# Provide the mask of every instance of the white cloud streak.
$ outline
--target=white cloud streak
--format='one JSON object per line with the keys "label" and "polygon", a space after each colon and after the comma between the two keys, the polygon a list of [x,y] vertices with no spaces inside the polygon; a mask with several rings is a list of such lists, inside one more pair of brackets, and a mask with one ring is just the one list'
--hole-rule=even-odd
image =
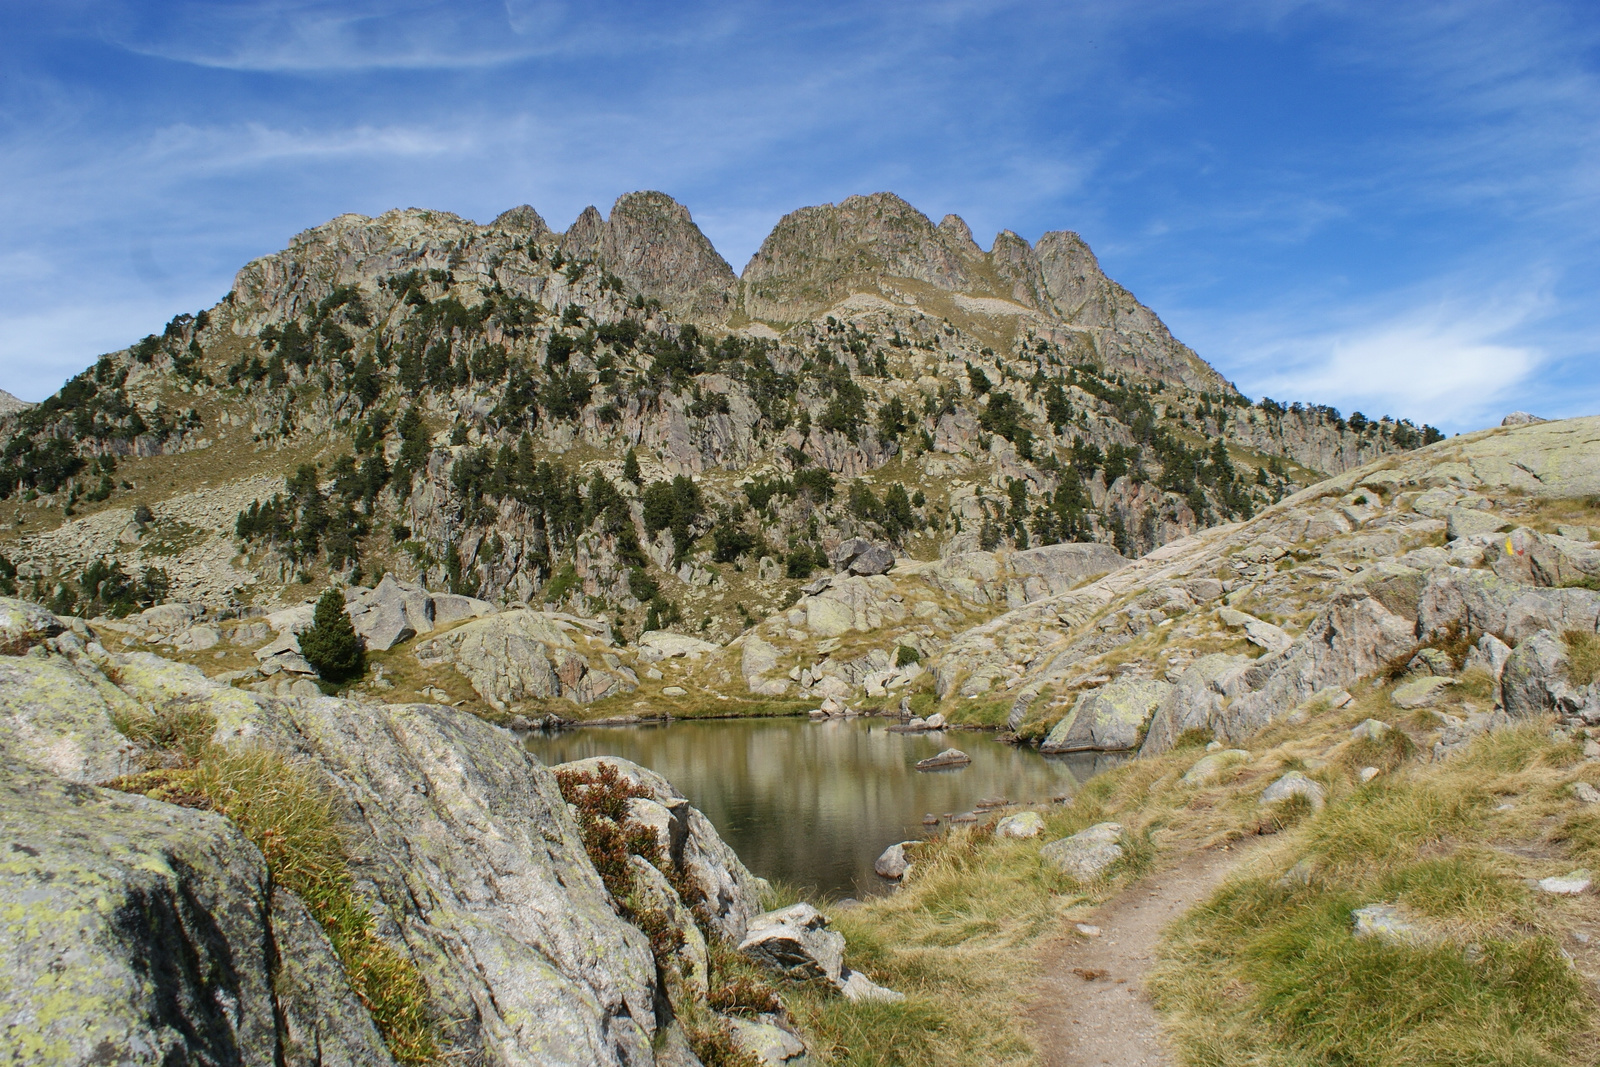
{"label": "white cloud streak", "polygon": [[1525,340],[1528,328],[1551,310],[1549,297],[1531,290],[1508,300],[1445,298],[1369,317],[1342,327],[1298,332],[1290,322],[1261,323],[1258,335],[1225,362],[1248,395],[1328,403],[1346,410],[1361,410],[1373,417],[1386,414],[1423,419],[1454,429],[1475,428],[1497,422],[1508,402],[1524,393],[1531,379],[1552,357],[1548,351]]}

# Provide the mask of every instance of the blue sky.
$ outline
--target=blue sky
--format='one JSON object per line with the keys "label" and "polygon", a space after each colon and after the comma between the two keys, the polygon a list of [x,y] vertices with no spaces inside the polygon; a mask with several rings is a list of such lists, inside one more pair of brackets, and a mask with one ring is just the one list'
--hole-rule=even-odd
{"label": "blue sky", "polygon": [[244,0],[202,3],[0,0],[0,387],[37,401],[94,359],[222,296],[238,266],[339,213],[431,206],[484,221],[513,204],[532,203],[554,228],[630,189],[660,188],[681,200],[737,271],[784,211],[853,194],[893,189],[933,217],[958,212],[986,245],[996,231],[1078,230],[1107,268],[1249,395],[1311,400],[1465,431],[1517,407],[1556,417],[1600,412],[1600,5],[1538,2],[1128,2],[708,3]]}

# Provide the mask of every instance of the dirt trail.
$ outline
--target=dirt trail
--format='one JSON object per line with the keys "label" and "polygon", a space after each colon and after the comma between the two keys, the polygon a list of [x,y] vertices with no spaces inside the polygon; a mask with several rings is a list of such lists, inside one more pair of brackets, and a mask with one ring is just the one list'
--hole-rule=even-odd
{"label": "dirt trail", "polygon": [[1210,894],[1250,853],[1249,847],[1234,846],[1193,853],[1129,886],[1085,921],[1101,928],[1099,938],[1081,938],[1070,925],[1063,939],[1046,944],[1041,959],[1042,976],[1036,989],[1037,999],[1027,1014],[1045,1067],[1171,1067],[1177,1062],[1167,1049],[1156,1014],[1142,986],[1163,928]]}

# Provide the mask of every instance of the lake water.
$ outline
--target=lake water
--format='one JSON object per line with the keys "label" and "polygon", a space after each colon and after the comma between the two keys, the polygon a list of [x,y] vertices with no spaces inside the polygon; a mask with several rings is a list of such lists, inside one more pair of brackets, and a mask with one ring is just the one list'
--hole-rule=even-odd
{"label": "lake water", "polygon": [[[1092,774],[1115,764],[1115,757],[1090,754],[1054,757],[1000,743],[987,734],[963,731],[910,734],[889,732],[890,720],[871,718],[820,721],[769,719],[677,721],[669,724],[585,728],[553,734],[531,733],[526,746],[548,765],[605,754],[622,757],[661,773],[701,810],[754,873],[834,898],[882,892],[887,884],[873,873],[873,863],[888,844],[924,836],[923,816],[970,812],[980,800],[1001,797],[1017,803],[1044,802],[1073,791]],[[961,769],[918,772],[913,764],[949,746],[971,755],[973,763]]]}

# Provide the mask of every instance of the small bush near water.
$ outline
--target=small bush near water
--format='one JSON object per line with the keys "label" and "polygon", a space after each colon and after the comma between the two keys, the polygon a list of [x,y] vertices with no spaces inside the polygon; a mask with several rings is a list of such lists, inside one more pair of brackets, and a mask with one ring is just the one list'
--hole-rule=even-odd
{"label": "small bush near water", "polygon": [[177,703],[168,709],[142,713],[116,723],[126,736],[147,748],[157,768],[107,783],[113,787],[172,803],[215,811],[229,818],[262,852],[274,882],[296,893],[325,931],[346,972],[353,990],[367,1007],[395,1060],[406,1065],[431,1064],[441,1057],[440,1039],[427,1007],[428,991],[414,964],[375,934],[374,918],[354,889],[332,799],[318,777],[304,766],[262,746],[228,749],[210,743],[216,720],[207,712]]}
{"label": "small bush near water", "polygon": [[[654,829],[630,817],[629,802],[632,798],[653,799],[653,792],[622,777],[613,765],[601,762],[595,771],[558,770],[555,777],[565,800],[575,808],[580,836],[589,857],[621,915],[647,935],[660,973],[666,978],[678,1019],[694,1053],[706,1067],[760,1067],[760,1061],[735,1043],[729,1025],[707,1008],[734,1015],[781,1010],[779,998],[768,982],[722,943],[706,912],[704,894],[688,873],[663,853]],[[659,869],[691,912],[708,948],[708,1004],[697,1003],[678,973],[679,961],[674,954],[686,943],[683,933],[662,910],[641,905],[629,856],[637,856]]]}

